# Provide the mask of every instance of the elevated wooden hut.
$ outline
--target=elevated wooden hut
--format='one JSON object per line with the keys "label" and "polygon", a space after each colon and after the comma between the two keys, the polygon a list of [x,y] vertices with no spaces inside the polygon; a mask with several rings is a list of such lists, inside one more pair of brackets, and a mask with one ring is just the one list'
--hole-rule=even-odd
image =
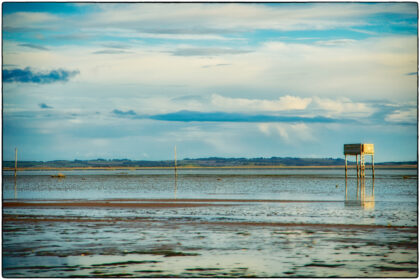
{"label": "elevated wooden hut", "polygon": [[[356,163],[357,177],[364,177],[365,175],[365,155],[371,155],[372,161],[371,163],[372,167],[372,177],[374,177],[374,144],[370,144],[360,143],[358,144],[344,144],[345,166],[345,175],[347,178],[347,155],[355,155],[356,157]],[[359,161],[359,156],[360,158],[360,164]]]}

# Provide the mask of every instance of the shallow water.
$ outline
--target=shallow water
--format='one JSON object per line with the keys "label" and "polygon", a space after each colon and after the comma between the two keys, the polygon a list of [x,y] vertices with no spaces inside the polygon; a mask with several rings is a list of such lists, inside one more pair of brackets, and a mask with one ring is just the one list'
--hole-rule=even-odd
{"label": "shallow water", "polygon": [[[173,170],[65,171],[66,179],[51,178],[55,171],[34,171],[20,172],[15,184],[12,173],[3,172],[3,202],[30,202],[39,201],[46,203],[61,201],[105,201],[110,207],[3,207],[3,277],[61,277],[78,276],[101,277],[113,276],[128,277],[163,277],[167,276],[190,277],[299,277],[326,277],[330,276],[349,277],[413,277],[417,275],[417,170],[376,170],[375,179],[369,177],[359,182],[353,175],[345,182],[342,169],[181,169],[179,173],[175,190]],[[189,198],[216,199],[200,207],[141,207],[148,199],[172,199],[169,203],[177,203]],[[119,199],[134,204],[140,207],[118,207]],[[373,225],[379,227],[354,227],[354,225]]]}

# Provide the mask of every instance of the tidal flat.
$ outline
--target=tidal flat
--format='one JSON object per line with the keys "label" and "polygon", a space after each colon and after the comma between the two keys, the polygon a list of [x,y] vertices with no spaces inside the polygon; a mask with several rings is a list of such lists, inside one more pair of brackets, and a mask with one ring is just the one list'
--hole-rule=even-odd
{"label": "tidal flat", "polygon": [[50,178],[54,171],[33,171],[21,172],[16,181],[11,173],[3,172],[3,277],[137,277],[370,277],[414,277],[418,276],[417,195],[417,169],[378,170],[374,180],[367,176],[365,180],[357,180],[354,176],[344,180],[343,170],[287,170],[265,169],[199,170],[181,170],[175,187],[173,173],[169,170],[103,171],[67,171],[65,179]]}

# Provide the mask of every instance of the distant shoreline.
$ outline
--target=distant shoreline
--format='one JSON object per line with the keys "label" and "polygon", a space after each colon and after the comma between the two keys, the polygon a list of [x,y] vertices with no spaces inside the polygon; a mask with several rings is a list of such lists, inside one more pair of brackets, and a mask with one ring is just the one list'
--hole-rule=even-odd
{"label": "distant shoreline", "polygon": [[[61,171],[84,170],[110,170],[108,171],[117,170],[151,170],[155,169],[160,170],[171,170],[175,167],[126,167],[128,166],[112,167],[91,166],[89,167],[18,167],[16,171],[35,171],[52,170]],[[178,166],[177,168],[178,170],[182,169],[186,170],[191,169],[344,169],[344,165],[324,166],[259,166],[245,165],[243,166]],[[417,169],[418,165],[375,165],[375,169]],[[2,171],[14,171],[14,167],[3,167]],[[355,169],[355,165],[349,165],[348,168],[351,169]],[[366,169],[371,169],[370,165],[366,165]]]}

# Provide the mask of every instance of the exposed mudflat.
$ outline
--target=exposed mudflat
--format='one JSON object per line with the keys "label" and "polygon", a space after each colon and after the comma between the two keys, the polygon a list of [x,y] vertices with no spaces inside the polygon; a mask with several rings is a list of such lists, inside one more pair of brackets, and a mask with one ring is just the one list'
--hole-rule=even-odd
{"label": "exposed mudflat", "polygon": [[331,175],[314,176],[280,177],[254,174],[250,175],[196,174],[185,176],[178,184],[177,198],[164,197],[167,192],[155,184],[156,192],[148,198],[137,190],[144,187],[149,195],[154,186],[144,183],[133,187],[134,181],[151,180],[152,184],[166,182],[167,176],[154,175],[144,179],[141,174],[124,176],[67,174],[63,181],[41,175],[33,175],[18,179],[17,194],[15,198],[13,178],[4,177],[3,224],[3,277],[265,277],[414,277],[418,275],[417,223],[416,180],[393,176],[377,176],[373,194],[370,180],[360,184],[350,179],[345,189],[342,179]]}

